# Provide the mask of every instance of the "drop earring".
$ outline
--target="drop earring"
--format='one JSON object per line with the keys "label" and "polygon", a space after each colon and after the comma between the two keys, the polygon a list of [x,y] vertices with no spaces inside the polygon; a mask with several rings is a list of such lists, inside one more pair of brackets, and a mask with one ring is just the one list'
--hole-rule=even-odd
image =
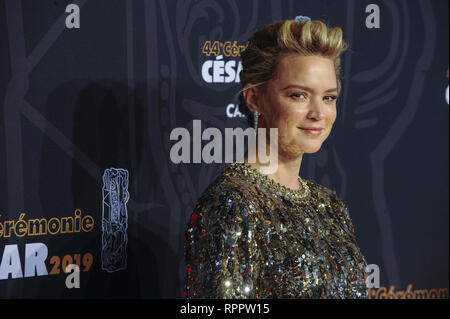
{"label": "drop earring", "polygon": [[254,124],[255,134],[257,133],[258,123],[258,111],[255,111],[254,114]]}

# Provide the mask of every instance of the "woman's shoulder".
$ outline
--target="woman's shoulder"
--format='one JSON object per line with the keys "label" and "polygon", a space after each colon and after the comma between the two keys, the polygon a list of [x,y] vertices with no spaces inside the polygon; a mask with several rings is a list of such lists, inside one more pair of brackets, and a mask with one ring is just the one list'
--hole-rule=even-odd
{"label": "woman's shoulder", "polygon": [[325,198],[323,199],[327,198],[331,200],[343,200],[338,196],[336,191],[312,180],[303,178],[303,179],[307,184],[311,192],[313,192],[320,199]]}
{"label": "woman's shoulder", "polygon": [[205,189],[199,197],[198,201],[213,201],[217,202],[217,200],[222,201],[232,199],[238,199],[244,201],[249,198],[249,196],[252,192],[254,185],[250,184],[247,180],[242,179],[239,175],[231,173],[230,166],[225,166],[222,170],[216,177]]}
{"label": "woman's shoulder", "polygon": [[238,220],[247,218],[252,207],[251,198],[251,192],[249,187],[234,178],[227,175],[222,172],[209,184],[196,201],[191,217],[191,221],[195,220],[203,224],[219,224],[225,227],[228,224]]}
{"label": "woman's shoulder", "polygon": [[348,204],[346,200],[339,196],[336,190],[330,188],[318,183],[311,180],[305,179],[310,190],[314,197],[320,202],[330,206],[341,216],[346,219],[350,218],[348,211]]}

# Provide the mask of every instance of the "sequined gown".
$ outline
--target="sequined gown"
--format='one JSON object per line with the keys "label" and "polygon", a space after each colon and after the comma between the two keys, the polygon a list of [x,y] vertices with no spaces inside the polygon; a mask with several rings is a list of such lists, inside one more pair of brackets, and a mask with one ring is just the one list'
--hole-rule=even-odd
{"label": "sequined gown", "polygon": [[312,181],[298,177],[303,187],[299,190],[292,190],[276,182],[245,163],[230,163],[209,186],[198,200],[188,223],[184,239],[184,249],[186,265],[185,290],[184,294],[188,298],[367,298],[368,292],[365,284],[366,274],[364,270],[367,264],[357,244],[351,220],[346,202],[338,197],[336,192]]}

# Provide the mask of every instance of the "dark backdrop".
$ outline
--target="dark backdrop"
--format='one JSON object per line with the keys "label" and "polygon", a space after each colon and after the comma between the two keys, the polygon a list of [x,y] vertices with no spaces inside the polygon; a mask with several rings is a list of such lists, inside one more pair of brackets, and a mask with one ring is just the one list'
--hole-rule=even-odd
{"label": "dark backdrop", "polygon": [[[240,88],[239,78],[230,73],[221,81],[219,73],[210,84],[201,67],[209,60],[229,62],[236,72],[240,56],[213,50],[209,57],[203,49],[206,41],[244,45],[251,34],[264,24],[305,15],[342,28],[350,49],[342,58],[342,95],[338,103],[338,116],[332,133],[319,152],[304,156],[300,175],[333,189],[348,202],[359,244],[368,262],[379,266],[381,290],[370,296],[383,298],[383,292],[414,291],[423,297],[448,296],[449,237],[448,104],[448,8],[448,0],[332,1],[255,0],[251,1],[148,1],[90,0],[80,1],[40,0],[1,0],[0,5],[0,195],[0,255],[4,270],[19,260],[23,275],[27,260],[25,249],[28,243],[43,243],[49,252],[45,263],[49,273],[66,256],[92,254],[92,268],[82,267],[80,289],[66,289],[64,273],[20,278],[0,279],[0,298],[132,297],[153,298],[182,297],[184,275],[183,232],[196,199],[226,164],[173,164],[170,159],[170,132],[177,127],[185,127],[192,133],[192,119],[200,119],[203,127],[246,127],[245,119],[235,112],[237,101],[235,95]],[[127,241],[121,236],[125,249],[117,258],[126,260],[126,268],[108,272],[102,268],[102,244],[103,174],[108,167],[127,170],[129,199],[121,211],[127,222]],[[94,219],[94,229],[88,232],[17,236],[14,232],[6,237],[5,225],[22,220],[73,216],[76,209]],[[80,8],[80,28],[67,28],[65,9],[71,2]],[[366,27],[366,8],[370,3],[379,6],[380,27]],[[6,246],[18,252],[14,255],[4,253]]]}

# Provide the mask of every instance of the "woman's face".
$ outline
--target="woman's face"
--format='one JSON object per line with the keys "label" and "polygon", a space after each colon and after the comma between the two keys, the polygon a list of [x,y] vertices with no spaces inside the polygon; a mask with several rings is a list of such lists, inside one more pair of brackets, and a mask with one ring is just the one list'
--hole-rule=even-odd
{"label": "woman's face", "polygon": [[[336,106],[337,90],[337,84],[336,75],[333,63],[330,59],[314,56],[287,55],[278,64],[277,76],[267,82],[266,93],[262,101],[262,110],[260,111],[263,115],[264,127],[278,127],[278,149],[279,153],[289,158],[295,158],[304,153],[313,153],[317,152],[330,133],[337,114]],[[312,127],[323,129],[316,134],[301,128]]]}

